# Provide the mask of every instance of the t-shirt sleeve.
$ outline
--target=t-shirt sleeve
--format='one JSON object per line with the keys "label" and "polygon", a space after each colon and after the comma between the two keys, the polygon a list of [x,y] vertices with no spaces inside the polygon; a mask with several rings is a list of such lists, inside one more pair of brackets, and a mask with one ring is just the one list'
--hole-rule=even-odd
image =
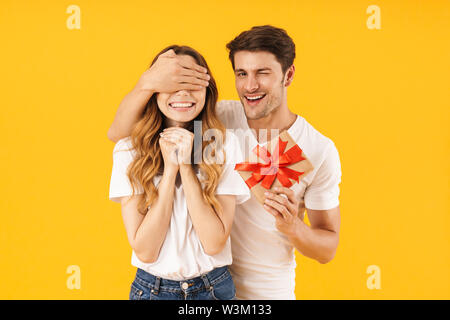
{"label": "t-shirt sleeve", "polygon": [[240,204],[246,201],[250,198],[250,190],[242,178],[236,170],[234,170],[235,164],[244,161],[237,137],[231,132],[228,129],[224,149],[226,153],[226,159],[223,172],[215,193],[218,194],[228,194],[236,196],[236,204]]}
{"label": "t-shirt sleeve", "polygon": [[[129,165],[132,161],[134,157],[131,148],[131,144],[127,138],[123,138],[117,142],[113,151],[113,165],[110,183],[109,199],[116,202],[120,202],[121,197],[127,196],[131,196],[133,192],[131,184],[127,175],[127,170]],[[139,185],[136,190],[135,194],[139,194],[143,193],[143,189]]]}
{"label": "t-shirt sleeve", "polygon": [[326,151],[326,155],[311,183],[306,189],[304,198],[305,202],[305,207],[314,210],[326,210],[334,208],[339,205],[339,196],[340,190],[339,185],[341,181],[341,167],[339,154],[333,142],[332,141]]}

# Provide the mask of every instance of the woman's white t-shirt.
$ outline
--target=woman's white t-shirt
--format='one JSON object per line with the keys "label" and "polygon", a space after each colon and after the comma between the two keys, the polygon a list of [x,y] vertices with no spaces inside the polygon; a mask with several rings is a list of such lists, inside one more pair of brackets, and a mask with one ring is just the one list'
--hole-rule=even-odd
{"label": "woman's white t-shirt", "polygon": [[[168,279],[179,281],[196,277],[208,272],[215,268],[232,264],[230,239],[228,239],[224,248],[220,253],[212,256],[206,254],[196,233],[189,214],[182,184],[175,185],[173,209],[170,225],[168,230],[158,258],[154,263],[145,263],[138,259],[133,249],[131,262],[133,266],[140,268],[153,275]],[[237,138],[233,133],[227,131],[224,149],[226,156],[223,173],[216,190],[216,194],[227,194],[236,196],[236,204],[241,204],[250,198],[250,192],[246,184],[234,168],[236,163],[244,161]],[[119,203],[121,197],[132,195],[132,188],[127,175],[127,169],[134,157],[134,152],[129,138],[125,138],[118,141],[113,152],[113,166],[110,186],[109,199]],[[161,175],[154,177],[154,183],[157,188]],[[143,189],[139,186],[136,194],[143,193]],[[201,175],[197,170],[196,174],[200,181]]]}

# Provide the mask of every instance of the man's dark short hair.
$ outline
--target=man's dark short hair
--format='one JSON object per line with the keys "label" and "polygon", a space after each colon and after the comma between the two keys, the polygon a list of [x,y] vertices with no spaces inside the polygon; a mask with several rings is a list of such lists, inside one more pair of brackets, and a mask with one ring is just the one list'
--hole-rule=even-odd
{"label": "man's dark short hair", "polygon": [[249,51],[253,52],[262,51],[266,51],[274,54],[277,60],[281,65],[284,74],[291,65],[292,65],[295,58],[295,45],[292,39],[285,30],[268,25],[256,26],[247,31],[244,31],[226,45],[226,46],[229,51],[229,58],[232,64],[233,69],[235,68],[234,61],[234,56],[237,51]]}

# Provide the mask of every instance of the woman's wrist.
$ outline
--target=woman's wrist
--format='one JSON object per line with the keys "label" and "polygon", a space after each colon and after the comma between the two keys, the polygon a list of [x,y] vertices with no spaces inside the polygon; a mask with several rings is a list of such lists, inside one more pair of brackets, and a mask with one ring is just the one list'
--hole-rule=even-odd
{"label": "woman's wrist", "polygon": [[166,166],[164,169],[163,176],[167,176],[165,177],[175,179],[178,173],[179,168],[174,166]]}
{"label": "woman's wrist", "polygon": [[189,163],[180,163],[179,167],[180,173],[180,174],[184,174],[188,173],[193,172],[193,168],[191,164]]}

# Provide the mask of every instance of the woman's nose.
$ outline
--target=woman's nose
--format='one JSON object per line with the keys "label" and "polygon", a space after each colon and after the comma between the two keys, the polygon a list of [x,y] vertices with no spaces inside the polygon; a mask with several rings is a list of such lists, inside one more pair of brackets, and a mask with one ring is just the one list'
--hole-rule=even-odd
{"label": "woman's nose", "polygon": [[191,97],[189,96],[191,96],[191,92],[188,90],[182,90],[175,92],[175,96]]}

